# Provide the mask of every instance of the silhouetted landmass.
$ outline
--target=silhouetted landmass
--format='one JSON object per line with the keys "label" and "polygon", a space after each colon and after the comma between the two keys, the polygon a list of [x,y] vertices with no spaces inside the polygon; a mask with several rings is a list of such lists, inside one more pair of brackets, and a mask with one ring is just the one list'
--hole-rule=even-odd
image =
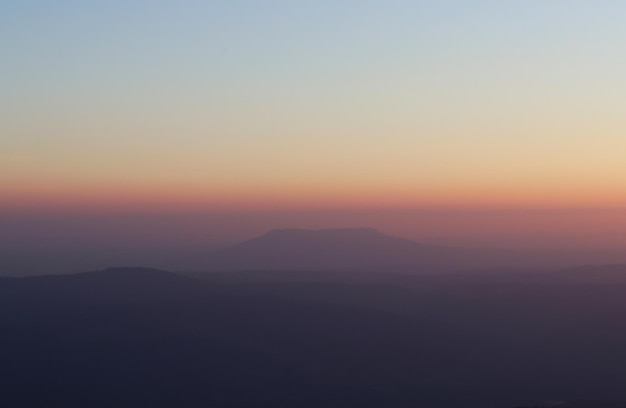
{"label": "silhouetted landmass", "polygon": [[197,261],[195,265],[202,265],[204,269],[223,270],[265,269],[280,270],[325,270],[358,269],[377,270],[384,268],[391,270],[411,270],[429,273],[447,271],[515,266],[521,267],[567,265],[578,257],[570,253],[460,248],[422,244],[412,240],[390,236],[371,228],[348,228],[346,229],[324,229],[320,230],[288,229],[273,230],[260,237],[249,240],[238,245],[209,254],[206,259]]}
{"label": "silhouetted landmass", "polygon": [[0,279],[0,319],[3,328],[0,343],[0,395],[4,406],[19,407],[456,407],[460,408],[532,406],[535,401],[626,401],[623,379],[626,375],[626,282],[619,279],[626,267],[614,266],[571,269],[540,273],[491,272],[422,276],[380,273],[287,271],[212,273],[190,277],[152,269],[123,268],[73,275]]}

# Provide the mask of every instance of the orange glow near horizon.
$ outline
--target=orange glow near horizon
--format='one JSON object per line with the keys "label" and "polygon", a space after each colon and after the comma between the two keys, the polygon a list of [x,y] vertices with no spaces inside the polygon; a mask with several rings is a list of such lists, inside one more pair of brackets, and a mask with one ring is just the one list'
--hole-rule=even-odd
{"label": "orange glow near horizon", "polygon": [[626,191],[615,190],[607,192],[602,186],[585,190],[562,187],[529,187],[524,189],[519,186],[501,187],[480,187],[476,186],[452,189],[434,188],[415,189],[373,185],[369,188],[356,186],[294,186],[251,187],[247,189],[225,188],[199,188],[175,186],[158,188],[142,186],[108,186],[74,186],[62,188],[30,189],[15,189],[4,191],[0,208],[43,209],[49,208],[104,209],[139,209],[186,210],[203,209],[226,210],[353,210],[370,209],[375,210],[442,209],[465,209],[488,210],[511,209],[519,210],[572,209],[607,209],[626,208]]}

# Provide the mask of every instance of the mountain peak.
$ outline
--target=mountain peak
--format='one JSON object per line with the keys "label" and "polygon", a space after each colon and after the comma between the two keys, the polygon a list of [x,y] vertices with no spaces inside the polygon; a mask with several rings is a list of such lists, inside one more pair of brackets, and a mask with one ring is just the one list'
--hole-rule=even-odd
{"label": "mountain peak", "polygon": [[369,245],[377,245],[384,244],[386,245],[410,242],[415,245],[418,244],[410,240],[391,236],[383,233],[373,228],[336,228],[332,229],[274,229],[259,237],[255,238],[241,244],[245,246],[252,244],[257,245],[280,245],[284,248],[292,247],[295,245],[314,246],[325,245],[336,248],[341,248],[346,249],[345,246],[357,246],[361,249],[365,249]]}
{"label": "mountain peak", "polygon": [[268,237],[293,236],[368,236],[372,236],[376,235],[381,236],[388,236],[374,228],[364,227],[359,227],[355,228],[340,228],[318,229],[301,229],[295,228],[275,229],[271,230],[259,238]]}
{"label": "mountain peak", "polygon": [[215,268],[236,269],[335,269],[375,267],[394,265],[413,265],[433,256],[438,256],[439,247],[423,245],[411,240],[387,235],[373,228],[334,228],[332,229],[274,229],[259,237],[251,239],[221,252],[214,262]]}

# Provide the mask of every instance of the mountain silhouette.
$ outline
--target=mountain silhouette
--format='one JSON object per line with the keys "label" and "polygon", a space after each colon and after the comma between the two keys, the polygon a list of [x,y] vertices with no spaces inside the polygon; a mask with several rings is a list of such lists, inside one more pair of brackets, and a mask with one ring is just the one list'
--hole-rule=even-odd
{"label": "mountain silhouette", "polygon": [[213,253],[202,262],[205,269],[222,270],[294,270],[387,269],[417,269],[429,272],[501,267],[513,265],[524,266],[542,265],[546,261],[546,257],[519,251],[461,248],[424,244],[409,239],[390,236],[372,228],[314,229],[277,229],[229,248]]}
{"label": "mountain silhouette", "polygon": [[225,249],[213,255],[210,260],[210,267],[217,269],[347,269],[354,268],[399,267],[421,265],[432,266],[442,264],[452,254],[457,257],[467,252],[461,249],[448,248],[422,244],[411,240],[390,236],[371,228],[351,228],[349,229],[327,229],[317,230],[295,229],[279,229],[270,231],[262,236],[251,239],[233,247]]}

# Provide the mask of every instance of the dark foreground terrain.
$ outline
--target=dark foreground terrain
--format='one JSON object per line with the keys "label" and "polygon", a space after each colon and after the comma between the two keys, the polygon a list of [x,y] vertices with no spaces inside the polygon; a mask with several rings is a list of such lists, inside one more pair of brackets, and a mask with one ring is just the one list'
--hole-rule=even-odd
{"label": "dark foreground terrain", "polygon": [[[538,401],[626,401],[626,268],[614,266],[582,268],[542,273],[503,271],[421,276],[388,273],[259,271],[182,275],[142,268],[120,268],[74,275],[0,279],[0,405],[13,408],[28,407],[412,407],[452,408],[538,406]],[[612,404],[570,403],[561,407],[620,407],[626,405]]]}

